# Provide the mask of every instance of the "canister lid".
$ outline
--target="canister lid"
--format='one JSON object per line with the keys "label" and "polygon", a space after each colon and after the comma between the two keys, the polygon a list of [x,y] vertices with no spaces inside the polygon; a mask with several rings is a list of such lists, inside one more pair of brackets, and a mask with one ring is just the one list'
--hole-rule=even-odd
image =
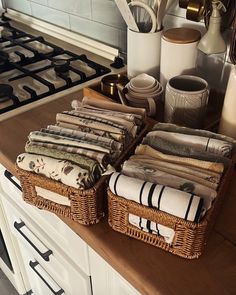
{"label": "canister lid", "polygon": [[187,28],[183,27],[181,28],[173,28],[168,30],[164,32],[162,38],[167,41],[173,43],[183,44],[192,43],[200,40],[201,36],[201,33],[197,30],[191,28]]}

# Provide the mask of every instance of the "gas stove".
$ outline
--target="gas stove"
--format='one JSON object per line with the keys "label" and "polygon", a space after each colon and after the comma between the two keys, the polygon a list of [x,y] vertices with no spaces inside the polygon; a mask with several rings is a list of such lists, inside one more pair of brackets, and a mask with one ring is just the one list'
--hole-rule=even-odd
{"label": "gas stove", "polygon": [[79,55],[64,49],[47,41],[41,36],[34,36],[19,29],[11,25],[8,18],[3,15],[0,24],[0,115],[12,110],[39,100],[64,90],[101,76],[112,71],[108,68],[90,59],[84,54]]}

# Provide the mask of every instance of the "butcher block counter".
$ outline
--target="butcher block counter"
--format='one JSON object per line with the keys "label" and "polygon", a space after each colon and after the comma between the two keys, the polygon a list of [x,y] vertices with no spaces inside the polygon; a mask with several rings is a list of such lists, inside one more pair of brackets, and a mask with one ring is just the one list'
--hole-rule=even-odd
{"label": "butcher block counter", "polygon": [[[109,226],[106,219],[98,224],[89,227],[80,225],[70,220],[61,219],[116,270],[136,288],[141,294],[160,295],[236,295],[236,289],[236,182],[233,180],[228,188],[224,204],[214,229],[208,242],[205,252],[199,259],[191,260],[187,260],[173,255],[162,250],[113,231]],[[15,174],[14,164],[17,155],[24,151],[24,146],[30,131],[38,130],[42,127],[55,122],[55,116],[57,112],[70,109],[70,104],[72,99],[78,97],[78,94],[73,94],[42,105],[4,121],[0,122],[0,162],[13,174]],[[235,179],[236,173],[234,172],[233,179]]]}

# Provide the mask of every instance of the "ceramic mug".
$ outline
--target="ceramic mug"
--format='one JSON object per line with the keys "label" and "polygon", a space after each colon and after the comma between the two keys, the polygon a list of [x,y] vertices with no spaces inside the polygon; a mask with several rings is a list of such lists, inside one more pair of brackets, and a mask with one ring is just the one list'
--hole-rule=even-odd
{"label": "ceramic mug", "polygon": [[168,82],[166,87],[165,100],[165,105],[164,118],[165,122],[173,123],[184,126],[194,128],[202,128],[204,124],[205,115],[207,107],[209,94],[209,90],[207,81],[197,76],[187,75],[181,75],[171,78]]}

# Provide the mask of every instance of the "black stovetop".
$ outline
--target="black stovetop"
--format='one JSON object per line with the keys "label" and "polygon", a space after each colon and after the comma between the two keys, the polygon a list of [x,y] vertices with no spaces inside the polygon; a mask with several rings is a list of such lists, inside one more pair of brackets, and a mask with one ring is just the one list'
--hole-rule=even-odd
{"label": "black stovetop", "polygon": [[46,41],[42,36],[34,36],[24,32],[12,26],[7,18],[3,14],[0,24],[0,114],[45,97],[58,92],[80,84],[108,73],[111,70],[89,59],[84,54],[80,55],[73,53]]}

